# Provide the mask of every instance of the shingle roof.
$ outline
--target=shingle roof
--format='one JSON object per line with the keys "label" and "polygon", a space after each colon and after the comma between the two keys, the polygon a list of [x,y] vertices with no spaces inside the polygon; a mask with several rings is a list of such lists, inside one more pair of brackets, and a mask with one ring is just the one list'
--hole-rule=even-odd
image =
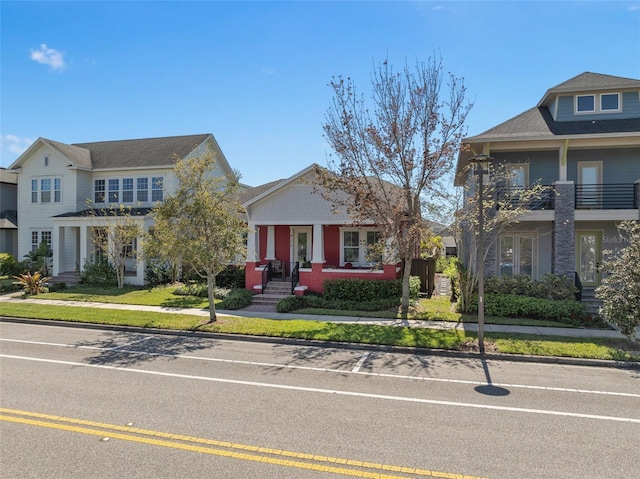
{"label": "shingle roof", "polygon": [[584,72],[549,89],[540,101],[538,106],[542,106],[550,96],[553,96],[558,93],[578,92],[591,90],[595,91],[629,89],[635,89],[640,88],[640,80],[589,72]]}
{"label": "shingle roof", "polygon": [[175,157],[184,158],[208,138],[210,134],[193,135],[125,140],[72,144],[73,147],[90,151],[91,157],[91,167],[95,169],[108,168],[170,166],[174,164]]}
{"label": "shingle roof", "polygon": [[[84,218],[91,217],[120,216],[118,208],[112,209],[108,208],[98,208],[92,209],[90,208],[75,212],[68,212],[53,216],[55,218]],[[126,216],[143,217],[152,211],[152,207],[137,207],[135,208],[127,208],[125,212]]]}
{"label": "shingle roof", "polygon": [[519,139],[552,138],[559,135],[599,134],[614,133],[640,132],[640,118],[594,121],[577,121],[557,122],[553,120],[547,107],[534,107],[476,136],[464,139],[464,143],[492,141],[499,139]]}

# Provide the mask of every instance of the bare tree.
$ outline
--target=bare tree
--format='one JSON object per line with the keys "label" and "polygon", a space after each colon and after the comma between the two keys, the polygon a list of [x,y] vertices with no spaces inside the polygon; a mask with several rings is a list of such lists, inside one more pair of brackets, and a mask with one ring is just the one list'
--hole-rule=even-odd
{"label": "bare tree", "polygon": [[449,74],[444,75],[441,59],[430,58],[426,63],[417,63],[413,69],[407,65],[398,73],[394,72],[392,66],[386,61],[374,68],[372,75],[371,110],[351,79],[333,78],[330,85],[333,91],[333,100],[325,116],[324,130],[326,139],[336,155],[329,158],[327,170],[317,169],[319,180],[328,192],[326,196],[336,207],[343,206],[356,224],[368,223],[377,225],[388,255],[394,252],[395,257],[404,261],[401,315],[407,317],[409,305],[409,281],[412,259],[416,255],[423,226],[422,197],[442,189],[441,178],[449,171],[459,150],[466,117],[472,105],[465,100],[466,89],[462,79]]}
{"label": "bare tree", "polygon": [[123,288],[125,272],[127,262],[132,261],[137,263],[139,258],[137,244],[137,239],[143,235],[143,218],[135,208],[119,204],[115,204],[104,208],[89,208],[88,213],[91,218],[92,228],[92,233],[90,237],[96,248],[97,253],[104,256],[115,268],[118,288]]}
{"label": "bare tree", "polygon": [[[465,246],[457,250],[463,255],[463,262],[466,267],[459,265],[458,274],[458,283],[460,290],[459,307],[462,312],[468,312],[472,296],[476,289],[479,280],[478,263],[479,245],[482,244],[482,261],[485,262],[489,253],[495,246],[497,239],[507,230],[517,225],[525,215],[533,210],[552,209],[552,187],[542,185],[538,181],[527,187],[508,187],[513,179],[505,163],[491,163],[484,177],[482,201],[483,211],[483,232],[478,232],[479,212],[477,180],[468,181],[465,187],[463,205],[456,213],[455,228],[459,236],[457,243]],[[472,166],[465,173],[468,178],[474,173]],[[459,197],[453,199],[458,203]]]}
{"label": "bare tree", "polygon": [[175,167],[175,174],[178,181],[178,186],[175,194],[166,196],[164,202],[153,209],[155,224],[150,241],[154,243],[154,249],[160,257],[174,262],[180,259],[186,265],[192,267],[199,276],[207,281],[210,316],[211,323],[216,320],[214,287],[216,275],[234,261],[246,254],[243,235],[246,231],[246,220],[243,209],[237,199],[239,184],[239,175],[236,171],[231,177],[219,177],[211,175],[215,164],[215,154],[209,149],[200,155],[178,161]]}

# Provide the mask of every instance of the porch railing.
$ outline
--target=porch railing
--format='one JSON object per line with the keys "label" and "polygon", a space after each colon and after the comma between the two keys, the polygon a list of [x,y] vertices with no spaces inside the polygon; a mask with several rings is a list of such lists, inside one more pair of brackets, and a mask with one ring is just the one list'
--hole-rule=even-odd
{"label": "porch railing", "polygon": [[299,262],[295,262],[292,269],[291,276],[291,294],[293,295],[295,291],[295,288],[299,281]]}
{"label": "porch railing", "polygon": [[575,296],[576,301],[581,301],[582,299],[583,286],[578,273],[574,271],[574,285],[576,289]]}
{"label": "porch railing", "polygon": [[514,187],[506,187],[500,187],[497,191],[497,209],[523,208],[527,210],[553,210],[555,206],[555,189],[551,186],[544,186],[540,194],[532,193],[532,188]]}
{"label": "porch railing", "polygon": [[582,184],[575,187],[575,209],[638,209],[638,184],[606,184],[586,185]]}
{"label": "porch railing", "polygon": [[273,274],[273,268],[271,263],[270,261],[264,269],[263,269],[261,277],[261,294],[264,294],[265,289],[268,283],[272,278]]}

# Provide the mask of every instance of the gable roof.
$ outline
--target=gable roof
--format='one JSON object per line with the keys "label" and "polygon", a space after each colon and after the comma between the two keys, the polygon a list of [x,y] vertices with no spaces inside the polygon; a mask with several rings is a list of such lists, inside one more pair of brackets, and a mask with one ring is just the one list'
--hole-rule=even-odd
{"label": "gable roof", "polygon": [[297,173],[287,179],[274,181],[261,186],[256,187],[246,192],[242,199],[243,199],[243,206],[246,208],[268,196],[269,196],[302,178],[311,173],[317,165],[314,163]]}
{"label": "gable roof", "polygon": [[640,88],[640,80],[631,79],[627,78],[589,72],[584,72],[549,89],[541,99],[537,106],[541,106],[546,104],[558,94],[588,91],[599,91],[629,89],[635,89]]}
{"label": "gable roof", "polygon": [[217,155],[216,160],[219,166],[227,175],[233,172],[212,133],[180,136],[138,139],[109,141],[85,143],[67,144],[44,138],[39,138],[8,168],[17,170],[40,146],[45,145],[57,151],[70,162],[69,166],[88,170],[97,169],[115,169],[149,167],[173,167],[176,157],[184,158],[206,142],[210,143]]}

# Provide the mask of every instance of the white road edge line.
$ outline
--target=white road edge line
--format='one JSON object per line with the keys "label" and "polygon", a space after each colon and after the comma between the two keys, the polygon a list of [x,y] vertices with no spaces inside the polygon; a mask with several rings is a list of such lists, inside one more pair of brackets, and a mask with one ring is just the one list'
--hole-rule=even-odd
{"label": "white road edge line", "polygon": [[[210,358],[186,355],[159,353],[140,350],[130,350],[118,349],[123,353],[161,357],[167,357],[193,360],[276,368],[285,369],[292,369],[321,372],[329,372],[341,374],[351,374],[367,376],[372,376],[391,379],[414,380],[478,386],[487,384],[486,381],[482,381],[436,378],[385,373],[355,371],[362,358],[353,370],[294,365],[214,358]],[[491,382],[492,386],[516,389],[523,389],[584,394],[589,394],[624,397],[640,398],[640,394],[619,392],[554,387]],[[0,342],[4,341],[31,344],[103,351],[109,351],[115,348],[104,348],[93,346],[77,346],[68,344],[0,338]]]}
{"label": "white road edge line", "polygon": [[570,417],[575,418],[640,424],[640,418],[629,418],[558,411],[526,408],[522,408],[480,404],[395,396],[317,388],[265,383],[190,375],[180,374],[103,365],[96,365],[67,361],[36,358],[1,354],[2,358],[40,362],[56,364],[109,370],[176,378],[206,381],[238,385],[307,392],[313,393],[337,395],[404,402],[425,404],[493,410],[532,414]]}

